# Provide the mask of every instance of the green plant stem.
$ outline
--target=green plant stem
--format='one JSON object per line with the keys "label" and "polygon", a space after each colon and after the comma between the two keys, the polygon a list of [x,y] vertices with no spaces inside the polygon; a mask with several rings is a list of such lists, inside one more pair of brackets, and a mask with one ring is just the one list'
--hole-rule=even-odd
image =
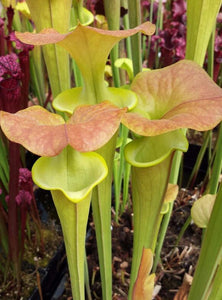
{"label": "green plant stem", "polygon": [[82,86],[83,85],[83,81],[81,73],[77,65],[74,60],[73,58],[72,61],[72,66],[74,74],[75,82],[75,86],[78,87]]}
{"label": "green plant stem", "polygon": [[[104,0],[104,3],[105,13],[108,23],[109,30],[119,30],[120,24],[120,0],[111,0],[113,1],[108,0]],[[115,61],[118,59],[119,55],[119,44],[115,45],[110,53],[111,63],[113,76],[114,84],[115,88],[120,86],[120,82],[119,69],[115,67]]]}
{"label": "green plant stem", "polygon": [[[81,19],[80,12],[81,12],[83,4],[82,0],[80,1],[73,1],[73,6],[71,12],[72,15],[73,13],[73,17],[71,19],[71,25],[74,26],[80,21],[82,24]],[[78,87],[82,86],[83,85],[83,81],[81,73],[74,59],[72,57],[71,62],[71,64],[74,75],[75,82],[75,86]]]}
{"label": "green plant stem", "polygon": [[[163,21],[162,4],[162,0],[160,0],[158,4],[157,20],[156,29],[156,35],[158,35],[159,29],[162,29],[163,25]],[[158,44],[158,40],[156,46],[155,63],[155,67],[158,68],[159,68],[159,48],[160,48]]]}
{"label": "green plant stem", "polygon": [[[193,169],[187,185],[191,187],[193,187],[197,175],[207,147],[208,147],[208,162],[210,162],[212,154],[211,152],[212,146],[212,129],[204,134],[204,140],[197,158],[196,161],[195,165]],[[214,50],[215,30],[215,25],[209,41],[209,42],[207,50],[208,58],[207,71],[211,78],[213,78],[214,64]],[[208,168],[210,168],[210,163],[208,163]],[[209,171],[206,172],[209,173]]]}
{"label": "green plant stem", "polygon": [[217,149],[215,159],[213,166],[213,168],[210,180],[208,184],[208,188],[207,188],[211,194],[216,194],[219,182],[219,178],[221,173],[222,163],[222,124],[220,124],[218,137],[217,146],[216,145]]}
{"label": "green plant stem", "polygon": [[44,75],[42,57],[42,49],[39,47],[41,46],[35,46],[30,55],[30,70],[31,86],[34,92],[38,99],[40,105],[43,106],[44,106],[45,96],[45,92]]}
{"label": "green plant stem", "polygon": [[[170,175],[169,182],[173,184],[177,184],[181,162],[183,153],[182,151],[177,150],[175,153],[172,164],[172,166]],[[184,135],[186,135],[186,130],[183,130]]]}
{"label": "green plant stem", "polygon": [[127,203],[129,192],[129,184],[131,168],[130,163],[129,165],[126,161],[125,164],[124,174],[123,183],[123,198],[121,208],[120,214],[122,214],[124,211]]}
{"label": "green plant stem", "polygon": [[220,87],[222,86],[222,63],[219,68],[218,77],[218,82],[217,82]]}
{"label": "green plant stem", "polygon": [[215,39],[215,27],[217,26],[214,26],[209,42],[207,50],[208,63],[207,64],[207,71],[211,78],[213,78],[214,64],[214,47],[215,41],[214,43]]}
{"label": "green plant stem", "polygon": [[[220,145],[222,141],[222,127],[221,129],[222,123],[219,128],[218,138],[217,143],[217,149],[215,159],[211,176],[208,186],[208,189],[212,194],[217,193],[217,190],[219,182],[219,177],[221,172],[222,164],[222,155],[220,152],[222,149],[221,145]],[[214,25],[210,39],[208,47],[208,71],[209,75],[213,78],[214,64],[214,51],[215,31],[215,27]]]}
{"label": "green plant stem", "polygon": [[222,220],[221,216],[222,214],[222,185],[220,185],[219,191],[217,196],[215,202],[204,238],[198,262],[190,292],[187,300],[201,300],[205,299],[211,285],[217,269],[218,265],[221,261],[222,253],[222,235],[218,234],[221,230],[222,224]]}
{"label": "green plant stem", "polygon": [[[142,65],[141,46],[141,34],[139,33],[130,38],[131,42],[131,47],[133,64],[134,74],[135,75],[141,71],[142,69]],[[132,0],[128,2],[129,16],[129,20],[130,28],[133,28],[137,26],[141,23],[141,10],[140,1],[134,0]]]}
{"label": "green plant stem", "polygon": [[175,245],[175,247],[177,247],[180,241],[180,240],[190,224],[192,220],[191,215],[189,215],[187,219],[183,225],[183,226],[177,238]]}
{"label": "green plant stem", "polygon": [[186,54],[186,58],[191,59],[198,63],[199,65],[203,65],[207,48],[209,42],[210,36],[215,25],[215,20],[221,6],[221,0],[217,0],[213,1],[209,0],[201,0],[195,1],[191,0],[187,0],[187,33]]}
{"label": "green plant stem", "polygon": [[[130,59],[132,59],[132,52],[131,48],[130,37],[127,37],[126,40],[126,49],[127,57]],[[128,29],[130,28],[129,23],[129,15],[128,13],[124,15],[123,18],[124,29]],[[126,0],[121,0],[121,6],[128,10],[128,1]]]}
{"label": "green plant stem", "polygon": [[[146,55],[147,44],[146,40],[147,41],[149,37],[148,37],[144,35],[142,38],[142,61],[144,61],[145,60],[147,56]],[[146,10],[144,10],[144,13],[142,10],[141,21],[142,22],[143,22],[147,21],[148,17],[148,11]]]}
{"label": "green plant stem", "polygon": [[115,193],[115,210],[116,214],[115,217],[115,221],[118,222],[119,211],[120,201],[120,197],[122,184],[122,180],[124,175],[124,166],[125,162],[124,153],[124,148],[126,144],[128,136],[129,131],[128,128],[123,125],[121,125],[121,133],[122,143],[120,147],[120,157],[119,166],[117,174],[117,181]]}
{"label": "green plant stem", "polygon": [[156,269],[160,259],[160,256],[162,248],[166,233],[170,219],[173,207],[173,203],[170,203],[169,205],[169,209],[167,213],[167,214],[164,215],[160,229],[157,245],[157,246],[155,250],[155,254],[152,271],[154,274],[156,271]]}
{"label": "green plant stem", "polygon": [[81,24],[82,22],[83,24],[83,19],[82,21],[80,11],[83,7],[83,0],[73,0],[72,3],[74,9],[76,21],[76,24],[79,20]]}
{"label": "green plant stem", "polygon": [[[163,220],[161,224],[158,238],[158,242],[157,247],[155,251],[155,255],[154,262],[153,271],[155,272],[157,266],[160,258],[160,254],[162,249],[164,240],[166,235],[167,230],[170,220],[173,208],[173,203],[170,203],[169,206],[168,212],[163,216]],[[169,181],[170,183],[175,184],[177,183],[179,174],[180,164],[181,164],[182,152],[178,150],[175,153],[172,164],[172,166]]]}
{"label": "green plant stem", "polygon": [[207,148],[208,147],[211,135],[211,131],[207,131],[204,135],[204,140],[200,150],[197,157],[195,164],[193,168],[189,179],[187,185],[189,187],[193,187],[193,185],[195,181],[201,164],[205,153]]}
{"label": "green plant stem", "polygon": [[[152,24],[153,20],[153,12],[154,0],[151,0],[150,5],[150,11],[149,15],[150,14],[149,20]],[[149,36],[148,39],[147,54],[146,52],[145,56],[148,60],[150,51],[151,43],[151,36]]]}
{"label": "green plant stem", "polygon": [[84,271],[85,249],[85,243],[86,229],[89,211],[91,197],[91,193],[84,199],[77,203],[74,203],[67,199],[62,192],[58,191],[51,191],[52,195],[61,224],[64,237],[65,244],[70,275],[71,280],[72,292],[73,298],[77,300],[85,300],[84,281]]}
{"label": "green plant stem", "polygon": [[113,167],[113,179],[115,195],[115,221],[118,222],[118,208],[120,204],[119,205],[120,200],[118,196],[118,192],[119,186],[118,177],[119,171],[120,157],[119,153],[116,152],[115,155]]}
{"label": "green plant stem", "polygon": [[7,151],[0,132],[0,179],[2,183],[3,184],[6,191],[8,191],[9,172],[8,157]]}
{"label": "green plant stem", "polygon": [[[205,187],[207,184],[208,183],[209,185],[209,179],[211,178],[212,168],[215,157],[217,150],[216,152],[216,147],[214,147],[213,151],[212,151],[211,156],[209,160],[209,165],[204,178],[203,180],[203,184]],[[206,187],[205,192],[206,193],[210,192],[209,191],[207,187]],[[210,148],[212,149],[212,147]]]}
{"label": "green plant stem", "polygon": [[[60,32],[68,32],[70,23],[71,5],[72,0],[63,0],[62,2],[58,1],[40,0],[38,2],[30,0],[26,0],[27,4],[29,8],[31,14],[32,20],[35,24],[37,32],[39,32],[45,28],[53,28]],[[53,97],[55,97],[64,90],[71,88],[70,87],[70,73],[69,58],[68,54],[65,49],[62,48],[57,45],[51,45],[43,46],[43,54],[45,61],[46,65],[51,88]]]}
{"label": "green plant stem", "polygon": [[9,239],[8,234],[7,225],[6,221],[4,217],[4,207],[3,209],[2,205],[0,201],[0,235],[1,247],[5,256],[7,257],[9,253],[9,245],[8,241]]}
{"label": "green plant stem", "polygon": [[98,251],[100,269],[100,273],[102,285],[102,291],[103,299],[110,300],[112,299],[112,270],[111,227],[111,189],[112,185],[113,163],[115,150],[116,144],[117,133],[108,143],[97,151],[105,160],[107,164],[109,172],[107,177],[100,184],[94,188],[92,196],[92,200],[93,218],[95,226],[96,236]]}
{"label": "green plant stem", "polygon": [[216,275],[213,281],[211,289],[211,292],[208,299],[209,300],[222,299],[222,286],[221,282],[222,274],[222,264],[220,261],[220,264],[216,272]]}
{"label": "green plant stem", "polygon": [[85,251],[84,266],[84,272],[85,284],[86,292],[88,300],[92,300],[90,285],[89,280],[88,264],[87,260],[86,253]]}

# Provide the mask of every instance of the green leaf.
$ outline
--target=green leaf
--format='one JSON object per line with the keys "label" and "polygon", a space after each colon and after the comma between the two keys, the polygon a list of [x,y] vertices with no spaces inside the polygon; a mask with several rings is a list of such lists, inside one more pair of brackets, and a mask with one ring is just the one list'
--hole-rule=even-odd
{"label": "green leaf", "polygon": [[222,273],[222,263],[221,261],[216,272],[216,275],[213,281],[212,285],[210,289],[211,291],[210,295],[208,299],[209,300],[221,299],[222,297],[222,287],[221,283]]}
{"label": "green leaf", "polygon": [[[3,172],[2,175],[5,179],[7,183],[9,180],[9,171],[8,158],[8,154],[5,146],[1,138],[0,139],[0,167],[2,168],[1,171]],[[6,185],[7,187],[7,184]]]}
{"label": "green leaf", "polygon": [[132,81],[133,77],[133,64],[131,59],[127,58],[120,58],[115,61],[115,65],[117,68],[121,68],[127,71],[128,76],[130,81]]}
{"label": "green leaf", "polygon": [[[81,87],[77,87],[79,88],[73,88],[65,91],[61,93],[55,98],[53,102],[53,106],[56,110],[66,112],[70,114],[72,114],[76,107],[82,104],[93,103],[93,99],[89,98],[86,98],[85,92],[83,88]],[[104,92],[105,96],[103,98],[110,101],[112,103],[117,106],[121,108],[126,107],[130,110],[134,108],[136,106],[137,102],[137,95],[133,92],[132,91],[121,88],[116,89],[118,88],[107,87]]]}
{"label": "green leaf", "polygon": [[203,196],[194,202],[194,203],[191,210],[191,216],[194,222],[198,227],[202,228],[206,228],[208,224],[213,207],[215,201],[216,195],[215,195],[208,194]]}
{"label": "green leaf", "polygon": [[59,190],[64,194],[66,198],[75,203],[79,202],[83,199],[92,191],[93,187],[102,181],[106,177],[108,172],[106,164],[103,158],[99,155],[95,153],[81,153],[68,146],[59,155],[52,157],[40,157],[35,163],[32,169],[32,174],[34,182],[43,189],[50,190]]}
{"label": "green leaf", "polygon": [[15,7],[18,12],[19,10],[19,13],[26,17],[29,21],[31,18],[30,12],[28,6],[26,2],[17,2],[16,7]]}
{"label": "green leaf", "polygon": [[171,154],[173,150],[178,149],[176,150],[187,151],[188,147],[188,143],[187,140],[180,130],[175,131],[156,136],[152,137],[142,137],[132,141],[125,147],[125,155],[127,162],[136,167],[140,168],[151,167],[156,165],[163,161]]}
{"label": "green leaf", "polygon": [[193,60],[202,66],[204,62],[205,56],[211,33],[214,28],[216,21],[216,17],[218,13],[221,6],[221,0],[198,0],[192,1],[194,0],[187,0],[187,29],[186,52],[186,58]]}
{"label": "green leaf", "polygon": [[0,121],[1,127],[6,136],[12,141],[21,144],[30,151],[41,156],[51,156],[56,155],[61,152],[64,147],[70,145],[77,150],[83,152],[93,151],[103,146],[108,142],[118,129],[122,115],[126,112],[126,108],[121,109],[113,105],[107,101],[96,105],[85,105],[77,107],[74,113],[66,124],[61,116],[50,112],[39,106],[33,106],[13,114],[1,111],[0,112]]}
{"label": "green leaf", "polygon": [[191,61],[185,60],[168,67],[157,70],[143,72],[137,75],[132,84],[131,88],[138,95],[139,99],[138,103],[135,109],[123,117],[122,123],[137,134],[145,136],[152,136],[157,135],[180,128],[191,128],[197,130],[208,130],[216,126],[222,119],[222,91],[199,65]]}
{"label": "green leaf", "polygon": [[74,18],[70,21],[72,21],[72,26],[74,27],[70,29],[72,30],[77,26],[79,22],[83,25],[85,26],[90,24],[94,21],[94,17],[93,13],[89,11],[89,10],[84,7],[83,6],[83,0],[79,1],[80,0],[73,0],[73,6]]}
{"label": "green leaf", "polygon": [[[27,0],[27,2],[31,15],[33,21],[36,27],[37,32],[38,32],[46,28],[50,28],[52,27],[59,32],[64,33],[68,32],[70,21],[71,6],[72,0],[55,1],[47,0]],[[53,96],[55,96],[64,90],[70,88],[70,75],[69,56],[65,50],[55,45],[48,45],[43,47],[43,53],[48,73]]]}
{"label": "green leaf", "polygon": [[0,185],[1,187],[1,182],[6,190],[7,192],[8,190],[8,179],[7,179],[4,171],[1,165],[0,166]]}
{"label": "green leaf", "polygon": [[86,26],[78,25],[71,33],[62,34],[53,29],[47,29],[38,34],[24,33],[16,33],[16,35],[22,42],[35,45],[58,44],[67,50],[75,61],[78,66],[83,78],[84,84],[84,101],[90,101],[87,103],[98,103],[105,100],[111,100],[107,95],[107,90],[104,81],[104,72],[107,58],[113,46],[121,40],[138,32],[142,32],[148,35],[154,34],[155,26],[149,22],[147,22],[133,29],[127,30],[123,30],[109,31]]}

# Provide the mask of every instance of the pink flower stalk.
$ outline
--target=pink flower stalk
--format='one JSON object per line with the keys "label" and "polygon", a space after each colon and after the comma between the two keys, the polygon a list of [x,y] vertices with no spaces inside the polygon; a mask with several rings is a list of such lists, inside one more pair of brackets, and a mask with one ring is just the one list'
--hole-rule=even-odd
{"label": "pink flower stalk", "polygon": [[19,188],[26,191],[30,191],[31,188],[32,190],[33,184],[32,177],[31,172],[32,171],[30,171],[26,168],[20,168],[19,171]]}
{"label": "pink flower stalk", "polygon": [[21,107],[20,108],[21,96],[21,88],[20,81],[22,76],[22,72],[19,64],[17,55],[13,53],[3,56],[0,57],[0,109],[3,110],[10,112],[14,112],[18,111]]}
{"label": "pink flower stalk", "polygon": [[12,53],[4,56],[0,56],[0,82],[8,78],[21,79],[22,73],[21,74],[21,69],[18,60],[18,56],[14,53]]}
{"label": "pink flower stalk", "polygon": [[32,199],[32,195],[30,194],[31,193],[25,190],[20,190],[18,194],[15,199],[18,206],[21,206],[22,204],[26,206],[27,206],[31,205]]}

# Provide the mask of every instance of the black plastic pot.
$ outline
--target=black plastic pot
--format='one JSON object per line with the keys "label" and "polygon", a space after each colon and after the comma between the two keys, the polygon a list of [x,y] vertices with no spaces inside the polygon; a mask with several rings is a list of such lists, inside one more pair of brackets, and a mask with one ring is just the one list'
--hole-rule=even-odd
{"label": "black plastic pot", "polygon": [[[65,288],[65,284],[64,284],[67,279],[67,271],[68,273],[67,263],[64,244],[58,250],[54,257],[53,257],[48,265],[45,269],[40,269],[38,270],[42,278],[41,283],[41,289],[42,295],[44,300],[57,300],[63,293]],[[40,294],[38,288],[35,288],[35,289],[33,293],[28,300],[40,300]]]}

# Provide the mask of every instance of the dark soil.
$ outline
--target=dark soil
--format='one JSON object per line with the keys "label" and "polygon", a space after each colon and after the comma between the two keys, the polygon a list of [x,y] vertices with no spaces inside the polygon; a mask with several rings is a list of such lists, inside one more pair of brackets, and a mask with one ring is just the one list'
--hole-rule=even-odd
{"label": "dark soil", "polygon": [[[182,189],[179,194],[175,203],[170,223],[167,232],[161,256],[161,261],[158,266],[156,274],[155,300],[172,300],[182,284],[185,273],[193,276],[199,253],[201,238],[201,230],[195,226],[196,225],[191,223],[176,246],[178,236],[184,224],[189,216],[192,204],[199,196],[199,189],[191,191]],[[113,223],[112,237],[113,265],[113,300],[126,300],[129,286],[133,239],[133,230],[131,214],[131,210],[127,209],[120,219],[119,224]],[[90,223],[90,236],[87,241],[87,254],[89,269],[89,277],[91,281],[91,291],[93,300],[102,299],[100,278],[99,273],[98,259],[96,247],[94,227],[93,222]],[[64,293],[58,300],[71,299],[71,294],[70,287],[68,284]]]}
{"label": "dark soil", "polygon": [[180,240],[178,242],[178,237],[184,224],[190,215],[190,210],[194,201],[199,197],[199,190],[189,191],[182,188],[175,202],[170,223],[167,232],[161,255],[161,262],[157,271],[157,283],[161,288],[157,298],[167,300],[173,299],[178,290],[182,284],[185,273],[193,276],[199,254],[201,241],[201,230],[196,225],[191,223]]}

